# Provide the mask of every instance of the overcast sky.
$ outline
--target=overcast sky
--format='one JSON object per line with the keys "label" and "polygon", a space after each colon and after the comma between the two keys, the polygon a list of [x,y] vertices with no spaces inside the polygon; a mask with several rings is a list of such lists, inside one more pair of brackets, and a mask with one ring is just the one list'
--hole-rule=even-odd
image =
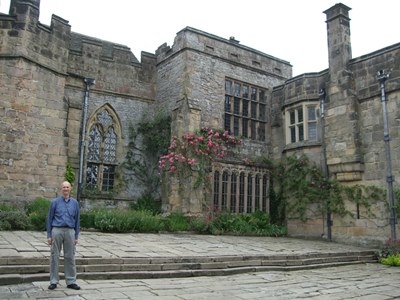
{"label": "overcast sky", "polygon": [[[166,42],[171,47],[178,31],[188,26],[228,39],[233,35],[241,44],[292,63],[294,76],[308,72],[318,72],[328,68],[326,27],[324,11],[340,1],[336,0],[204,0],[200,1],[182,0],[51,0],[41,0],[40,22],[50,25],[52,13],[70,22],[72,31],[128,46],[139,60],[141,51],[154,53],[159,46]],[[400,42],[400,0],[343,0],[342,3],[350,7],[352,53],[354,58]],[[0,0],[0,12],[8,14],[10,0]]]}

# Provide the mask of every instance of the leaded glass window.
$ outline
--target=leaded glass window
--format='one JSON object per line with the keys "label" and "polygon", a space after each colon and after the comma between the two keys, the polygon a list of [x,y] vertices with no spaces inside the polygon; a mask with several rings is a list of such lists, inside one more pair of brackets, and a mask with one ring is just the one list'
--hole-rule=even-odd
{"label": "leaded glass window", "polygon": [[253,86],[235,80],[227,79],[225,81],[225,94],[224,107],[225,111],[224,120],[224,129],[236,136],[241,136],[255,140],[265,141],[266,123],[266,104],[267,90]]}
{"label": "leaded glass window", "polygon": [[107,109],[104,109],[97,114],[89,130],[86,170],[86,188],[90,190],[96,190],[105,192],[112,191],[115,185],[115,174],[117,159],[117,143],[118,137],[115,131],[115,121],[113,117]]}

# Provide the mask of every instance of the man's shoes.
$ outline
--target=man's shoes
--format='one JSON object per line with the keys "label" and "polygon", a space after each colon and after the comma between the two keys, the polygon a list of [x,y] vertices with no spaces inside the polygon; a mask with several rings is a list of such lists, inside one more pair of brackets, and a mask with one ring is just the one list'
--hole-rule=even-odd
{"label": "man's shoes", "polygon": [[57,286],[57,284],[53,284],[55,283],[51,284],[48,286],[49,291],[50,290],[54,290]]}
{"label": "man's shoes", "polygon": [[74,284],[67,285],[67,288],[76,290],[80,290],[80,286],[78,286],[78,285],[74,283]]}

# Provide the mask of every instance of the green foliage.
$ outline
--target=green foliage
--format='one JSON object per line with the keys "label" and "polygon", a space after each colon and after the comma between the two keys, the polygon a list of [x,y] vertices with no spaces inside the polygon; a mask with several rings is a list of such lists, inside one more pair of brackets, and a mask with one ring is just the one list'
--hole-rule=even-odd
{"label": "green foliage", "polygon": [[95,217],[97,213],[97,211],[93,209],[91,210],[87,210],[85,211],[81,210],[80,215],[80,225],[82,229],[91,229],[95,228]]}
{"label": "green foliage", "polygon": [[203,218],[196,218],[191,220],[192,227],[198,231],[204,233],[219,234],[251,235],[268,236],[284,236],[288,233],[286,227],[273,224],[271,224],[269,215],[263,212],[259,211],[252,214],[233,214],[225,212],[217,214],[204,215]]}
{"label": "green foliage", "polygon": [[380,259],[380,263],[385,265],[394,266],[400,266],[400,254],[396,254],[398,255],[390,255],[387,257]]}
{"label": "green foliage", "polygon": [[126,210],[114,209],[110,210],[102,209],[97,211],[94,220],[94,228],[104,232],[124,233],[129,232],[157,232],[161,227],[161,221],[160,216],[154,216],[152,212],[146,211],[138,211]]}
{"label": "green foliage", "polygon": [[143,210],[152,212],[153,214],[157,214],[161,212],[161,202],[150,195],[144,195],[140,197],[139,197],[135,203],[130,204],[130,208],[134,210],[140,211],[144,211]]}
{"label": "green foliage", "polygon": [[46,220],[51,201],[45,198],[39,197],[32,202],[27,205],[26,210],[29,220],[30,223],[34,229],[42,231],[45,230],[46,226]]}
{"label": "green foliage", "polygon": [[181,213],[173,213],[163,218],[163,220],[164,226],[166,231],[172,232],[181,231],[190,231],[192,227],[188,218]]}
{"label": "green foliage", "polygon": [[159,190],[160,180],[158,165],[160,156],[162,155],[170,142],[171,118],[163,112],[159,111],[154,115],[144,115],[141,121],[136,126],[130,125],[130,129],[128,150],[125,161],[123,165],[139,183],[144,189],[144,196],[153,195]]}
{"label": "green foliage", "polygon": [[24,211],[12,210],[8,210],[6,211],[0,211],[0,230],[28,230],[29,228],[29,221],[27,216]]}
{"label": "green foliage", "polygon": [[[385,194],[383,190],[373,186],[363,186],[359,185],[351,186],[344,186],[334,179],[326,178],[321,169],[309,160],[307,156],[304,155],[298,158],[294,156],[290,156],[285,158],[274,167],[274,187],[279,191],[274,196],[272,204],[280,208],[285,207],[287,212],[293,214],[301,220],[305,222],[308,218],[307,213],[312,205],[323,215],[329,212],[342,216],[348,215],[352,216],[352,213],[346,209],[345,201],[349,201],[357,205],[365,208],[369,215],[373,215],[370,209],[371,205],[371,201],[383,201]],[[274,220],[280,220],[281,215],[278,209],[274,210]]]}
{"label": "green foliage", "polygon": [[140,233],[165,231],[170,232],[192,231],[200,233],[215,234],[257,235],[268,236],[283,236],[287,234],[287,229],[281,226],[270,224],[270,219],[268,214],[262,212],[258,212],[251,214],[232,214],[226,213],[193,217],[186,216],[181,213],[173,213],[167,216],[157,215],[150,211],[145,210],[99,209],[81,213],[81,228],[93,228],[103,232],[123,233],[130,232],[140,232]]}
{"label": "green foliage", "polygon": [[74,183],[75,177],[75,173],[73,168],[70,163],[67,163],[66,168],[65,176],[65,180],[71,183],[72,184]]}

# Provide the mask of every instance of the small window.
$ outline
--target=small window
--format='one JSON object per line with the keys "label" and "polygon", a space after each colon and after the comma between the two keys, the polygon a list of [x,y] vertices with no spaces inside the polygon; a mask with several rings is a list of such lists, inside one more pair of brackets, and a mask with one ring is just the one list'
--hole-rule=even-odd
{"label": "small window", "polygon": [[303,141],[307,140],[312,141],[317,141],[318,137],[317,126],[317,112],[316,114],[317,106],[315,105],[310,105],[309,102],[295,108],[292,108],[286,111],[286,115],[288,116],[287,123],[287,143],[294,143]]}

